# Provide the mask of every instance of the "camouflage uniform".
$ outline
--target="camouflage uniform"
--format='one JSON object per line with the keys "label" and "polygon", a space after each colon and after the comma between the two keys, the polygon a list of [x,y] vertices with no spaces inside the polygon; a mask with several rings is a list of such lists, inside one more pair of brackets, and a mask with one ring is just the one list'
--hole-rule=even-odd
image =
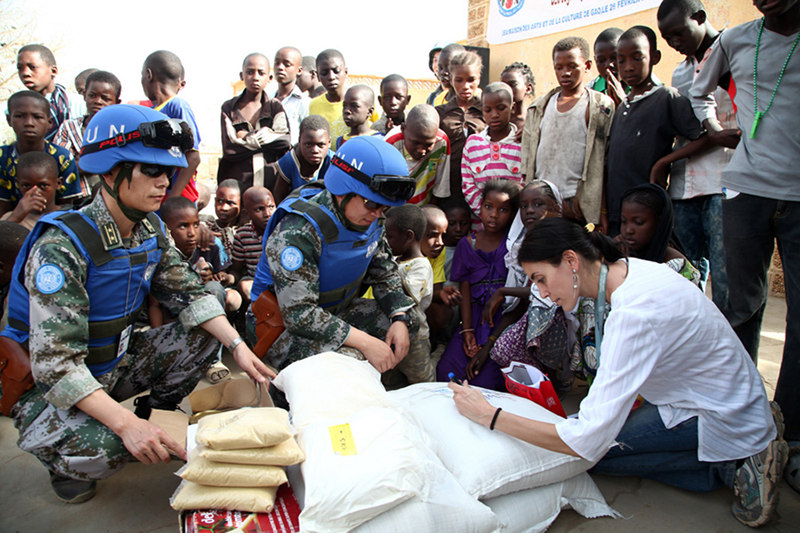
{"label": "camouflage uniform", "polygon": [[[271,364],[281,370],[293,362],[324,351],[340,351],[364,360],[363,354],[354,349],[342,347],[350,333],[351,325],[379,339],[384,339],[390,324],[389,317],[395,313],[411,309],[415,302],[404,292],[397,266],[384,235],[380,240],[363,281],[364,285],[372,286],[375,300],[357,298],[344,304],[342,311],[333,314],[319,306],[319,273],[318,262],[322,248],[321,238],[311,223],[300,215],[287,213],[267,240],[266,253],[286,330],[274,343],[268,353]],[[282,251],[291,245],[299,249],[304,260],[298,269],[290,271],[282,266],[280,258]],[[314,197],[311,201],[327,207],[343,219],[343,215],[327,189]],[[420,324],[412,319],[409,334],[412,340]]]}
{"label": "camouflage uniform", "polygon": [[[207,293],[198,275],[190,269],[177,249],[172,246],[163,251],[160,262],[153,275],[150,292],[163,306],[178,315],[180,321],[154,329],[137,329],[132,333],[126,355],[111,372],[94,377],[84,363],[87,353],[89,297],[84,286],[88,266],[70,238],[58,228],[50,228],[44,232],[31,249],[25,268],[25,285],[30,295],[30,335],[28,344],[36,387],[23,396],[14,408],[13,416],[20,434],[19,447],[33,454],[51,471],[77,479],[101,479],[109,476],[131,458],[120,438],[104,425],[77,408],[75,404],[96,390],[103,389],[119,402],[150,388],[153,404],[177,404],[193,389],[215,359],[220,343],[196,325],[225,314],[216,297]],[[129,240],[123,242],[101,195],[99,193],[91,204],[82,210],[100,227],[105,250],[121,246],[136,247],[154,234],[153,228],[144,222],[136,225]],[[64,285],[56,293],[44,294],[36,288],[35,277],[38,268],[45,263],[60,265],[65,277]]]}

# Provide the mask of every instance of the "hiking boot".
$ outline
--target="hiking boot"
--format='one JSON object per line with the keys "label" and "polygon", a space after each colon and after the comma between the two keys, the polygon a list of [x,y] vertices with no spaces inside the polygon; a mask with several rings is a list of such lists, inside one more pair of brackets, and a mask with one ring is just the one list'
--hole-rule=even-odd
{"label": "hiking boot", "polygon": [[767,523],[772,519],[778,502],[778,482],[786,464],[788,453],[788,447],[785,441],[776,439],[771,442],[765,450],[746,459],[742,465],[736,471],[734,479],[734,490],[737,500],[732,507],[732,512],[738,521],[750,527],[757,527]]}
{"label": "hiking boot", "polygon": [[70,504],[77,504],[85,502],[92,498],[96,492],[96,481],[87,481],[79,480],[60,475],[50,471],[50,481],[55,494],[60,501]]}

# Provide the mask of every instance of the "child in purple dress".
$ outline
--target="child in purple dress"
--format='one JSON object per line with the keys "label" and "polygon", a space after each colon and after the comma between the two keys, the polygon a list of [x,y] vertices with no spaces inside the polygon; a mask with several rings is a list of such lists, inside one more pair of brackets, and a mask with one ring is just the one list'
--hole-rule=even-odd
{"label": "child in purple dress", "polygon": [[[519,185],[511,180],[496,179],[486,182],[480,207],[480,216],[484,230],[461,239],[457,245],[452,264],[451,281],[460,282],[462,298],[461,309],[462,327],[450,341],[437,366],[437,381],[448,381],[451,376],[461,380],[466,376],[466,367],[470,360],[489,339],[491,329],[488,323],[482,321],[482,312],[485,305],[497,289],[504,286],[508,271],[504,260],[507,250],[505,241],[508,230],[518,205]],[[472,384],[490,389],[504,390],[504,380],[499,367],[493,361],[488,361]],[[499,309],[494,321],[499,321],[500,315]]]}

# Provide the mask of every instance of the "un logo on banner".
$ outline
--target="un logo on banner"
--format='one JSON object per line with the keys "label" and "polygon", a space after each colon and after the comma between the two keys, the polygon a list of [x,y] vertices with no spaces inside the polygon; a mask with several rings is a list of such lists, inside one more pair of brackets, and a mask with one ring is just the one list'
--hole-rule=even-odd
{"label": "un logo on banner", "polygon": [[500,14],[505,17],[510,17],[517,13],[521,9],[523,5],[525,0],[497,0],[499,8]]}

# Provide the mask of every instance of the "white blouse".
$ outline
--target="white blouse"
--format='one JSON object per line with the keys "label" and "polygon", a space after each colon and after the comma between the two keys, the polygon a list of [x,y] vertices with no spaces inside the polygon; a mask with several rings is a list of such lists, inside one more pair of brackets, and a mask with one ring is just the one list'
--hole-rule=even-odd
{"label": "white blouse", "polygon": [[666,427],[671,428],[694,416],[698,416],[698,459],[707,463],[740,459],[761,452],[775,436],[776,432],[762,380],[754,364],[724,317],[712,302],[697,287],[665,265],[632,258],[628,262],[628,276],[611,296],[611,310],[605,325],[598,372],[586,398],[582,401],[578,417],[558,422],[555,426],[561,439],[580,456],[591,461],[599,461],[614,443],[638,394],[657,407]]}

